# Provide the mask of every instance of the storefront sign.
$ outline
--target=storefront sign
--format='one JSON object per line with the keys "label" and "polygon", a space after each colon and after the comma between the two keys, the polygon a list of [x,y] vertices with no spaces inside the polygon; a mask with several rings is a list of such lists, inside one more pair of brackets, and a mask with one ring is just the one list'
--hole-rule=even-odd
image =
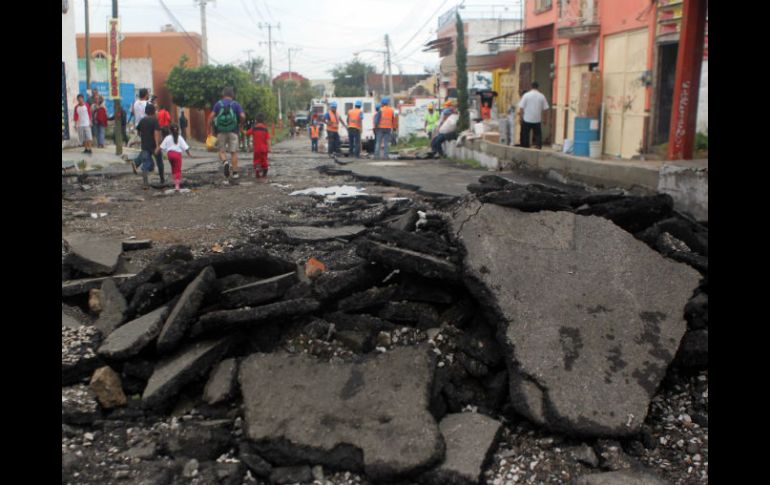
{"label": "storefront sign", "polygon": [[108,66],[109,92],[110,99],[120,99],[119,58],[119,43],[118,18],[111,18],[108,21]]}

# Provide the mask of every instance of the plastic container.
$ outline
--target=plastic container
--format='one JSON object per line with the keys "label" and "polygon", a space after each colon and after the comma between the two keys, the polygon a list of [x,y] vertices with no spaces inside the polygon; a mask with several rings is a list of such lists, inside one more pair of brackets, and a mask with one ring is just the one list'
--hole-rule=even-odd
{"label": "plastic container", "polygon": [[584,156],[588,157],[590,154],[590,148],[589,143],[594,142],[599,140],[599,126],[598,119],[583,117],[575,117],[574,144],[574,154],[578,156]]}
{"label": "plastic container", "polygon": [[588,142],[589,148],[589,156],[592,158],[601,158],[602,153],[601,152],[601,142],[599,141],[590,141],[592,142]]}

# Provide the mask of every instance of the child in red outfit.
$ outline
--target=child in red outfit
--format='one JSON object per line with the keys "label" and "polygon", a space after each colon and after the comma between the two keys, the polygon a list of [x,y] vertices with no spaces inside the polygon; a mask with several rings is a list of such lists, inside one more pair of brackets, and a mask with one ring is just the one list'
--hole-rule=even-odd
{"label": "child in red outfit", "polygon": [[256,178],[266,178],[269,167],[268,158],[270,135],[268,129],[264,123],[264,115],[258,114],[256,118],[256,124],[245,133],[253,137],[253,162]]}

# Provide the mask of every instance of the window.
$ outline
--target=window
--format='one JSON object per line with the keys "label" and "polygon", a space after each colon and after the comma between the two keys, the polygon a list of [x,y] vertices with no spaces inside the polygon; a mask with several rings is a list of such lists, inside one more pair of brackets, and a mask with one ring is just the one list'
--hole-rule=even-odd
{"label": "window", "polygon": [[552,7],[552,0],[535,0],[535,13],[541,13],[550,10]]}

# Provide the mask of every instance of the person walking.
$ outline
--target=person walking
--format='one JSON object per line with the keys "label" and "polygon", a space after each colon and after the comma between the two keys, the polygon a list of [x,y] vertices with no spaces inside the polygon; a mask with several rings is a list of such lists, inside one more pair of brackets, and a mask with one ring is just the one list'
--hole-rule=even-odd
{"label": "person walking", "polygon": [[336,155],[340,152],[340,140],[338,131],[340,123],[347,128],[347,126],[344,121],[339,116],[337,112],[337,101],[332,101],[329,106],[329,111],[325,114],[323,119],[326,123],[327,136],[328,140],[328,153],[330,157]]}
{"label": "person walking", "polygon": [[171,121],[171,117],[170,113],[165,106],[161,105],[157,112],[158,123],[161,128],[162,136],[164,139],[170,133],[169,128]]}
{"label": "person walking", "polygon": [[95,110],[94,123],[96,133],[97,147],[100,148],[104,148],[105,140],[105,131],[108,124],[108,116],[103,97],[99,97],[99,103]]}
{"label": "person walking", "polygon": [[364,114],[361,108],[362,104],[362,100],[356,100],[354,104],[354,108],[350,109],[347,114],[349,142],[349,155],[359,159],[360,157],[361,131],[363,123]]}
{"label": "person walking", "polygon": [[374,124],[376,129],[375,146],[375,159],[380,159],[380,141],[384,146],[384,158],[388,160],[389,154],[389,147],[395,120],[395,115],[393,110],[389,105],[389,97],[382,97],[381,104],[379,112],[375,115]]}
{"label": "person walking", "polygon": [[92,114],[90,105],[86,103],[82,94],[78,94],[77,97],[77,103],[73,111],[73,117],[77,130],[79,139],[84,148],[83,154],[92,154],[92,141],[93,137],[92,130]]}
{"label": "person walking", "polygon": [[145,107],[144,115],[137,126],[136,129],[139,134],[141,142],[141,151],[132,167],[135,173],[137,164],[141,167],[144,191],[149,189],[148,174],[153,168],[153,157],[158,165],[158,171],[162,185],[164,183],[163,164],[160,145],[161,141],[159,124],[155,115],[155,108],[152,104]]}
{"label": "person walking", "polygon": [[550,108],[544,95],[538,91],[539,84],[536,82],[532,82],[530,90],[522,96],[519,105],[519,112],[521,124],[521,138],[520,142],[522,147],[530,147],[530,132],[534,130],[534,142],[535,148],[542,149],[542,113]]}
{"label": "person walking", "polygon": [[260,113],[256,117],[256,124],[247,131],[247,135],[252,135],[253,144],[253,165],[256,179],[266,179],[269,167],[268,156],[270,144],[270,136],[268,128],[264,123],[264,115]]}
{"label": "person walking", "polygon": [[138,95],[139,99],[134,102],[131,109],[131,114],[137,128],[141,120],[145,115],[145,109],[148,103],[149,92],[147,88],[140,88]]}
{"label": "person walking", "polygon": [[90,106],[92,118],[92,127],[91,125],[93,139],[98,139],[97,134],[97,126],[95,122],[94,122],[97,109],[99,105],[100,95],[98,89],[94,88],[91,90],[91,94],[86,101],[89,106]]}
{"label": "person walking", "polygon": [[175,189],[177,192],[180,190],[182,162],[182,153],[186,152],[189,158],[194,158],[190,152],[189,147],[184,138],[180,134],[178,125],[174,124],[168,125],[169,133],[163,140],[160,145],[160,149],[165,152],[171,166]]}
{"label": "person walking", "polygon": [[309,127],[309,134],[311,141],[311,152],[318,152],[319,126],[316,120],[314,119]]}
{"label": "person walking", "polygon": [[180,134],[183,136],[187,136],[187,133],[188,121],[185,115],[184,108],[180,107],[179,124],[180,130]]}
{"label": "person walking", "polygon": [[424,117],[424,128],[430,140],[432,138],[432,134],[438,122],[440,114],[434,107],[433,103],[429,103],[427,106],[427,112]]}
{"label": "person walking", "polygon": [[[209,117],[209,124],[213,126],[214,132],[217,138],[217,144],[219,151],[219,157],[220,161],[223,165],[224,177],[230,178],[232,167],[232,174],[233,178],[239,178],[237,153],[239,145],[238,140],[239,126],[245,119],[245,114],[240,104],[234,100],[234,91],[232,87],[225,87],[222,92],[222,99],[215,104]],[[230,161],[226,161],[226,152],[230,153],[231,157]]]}

